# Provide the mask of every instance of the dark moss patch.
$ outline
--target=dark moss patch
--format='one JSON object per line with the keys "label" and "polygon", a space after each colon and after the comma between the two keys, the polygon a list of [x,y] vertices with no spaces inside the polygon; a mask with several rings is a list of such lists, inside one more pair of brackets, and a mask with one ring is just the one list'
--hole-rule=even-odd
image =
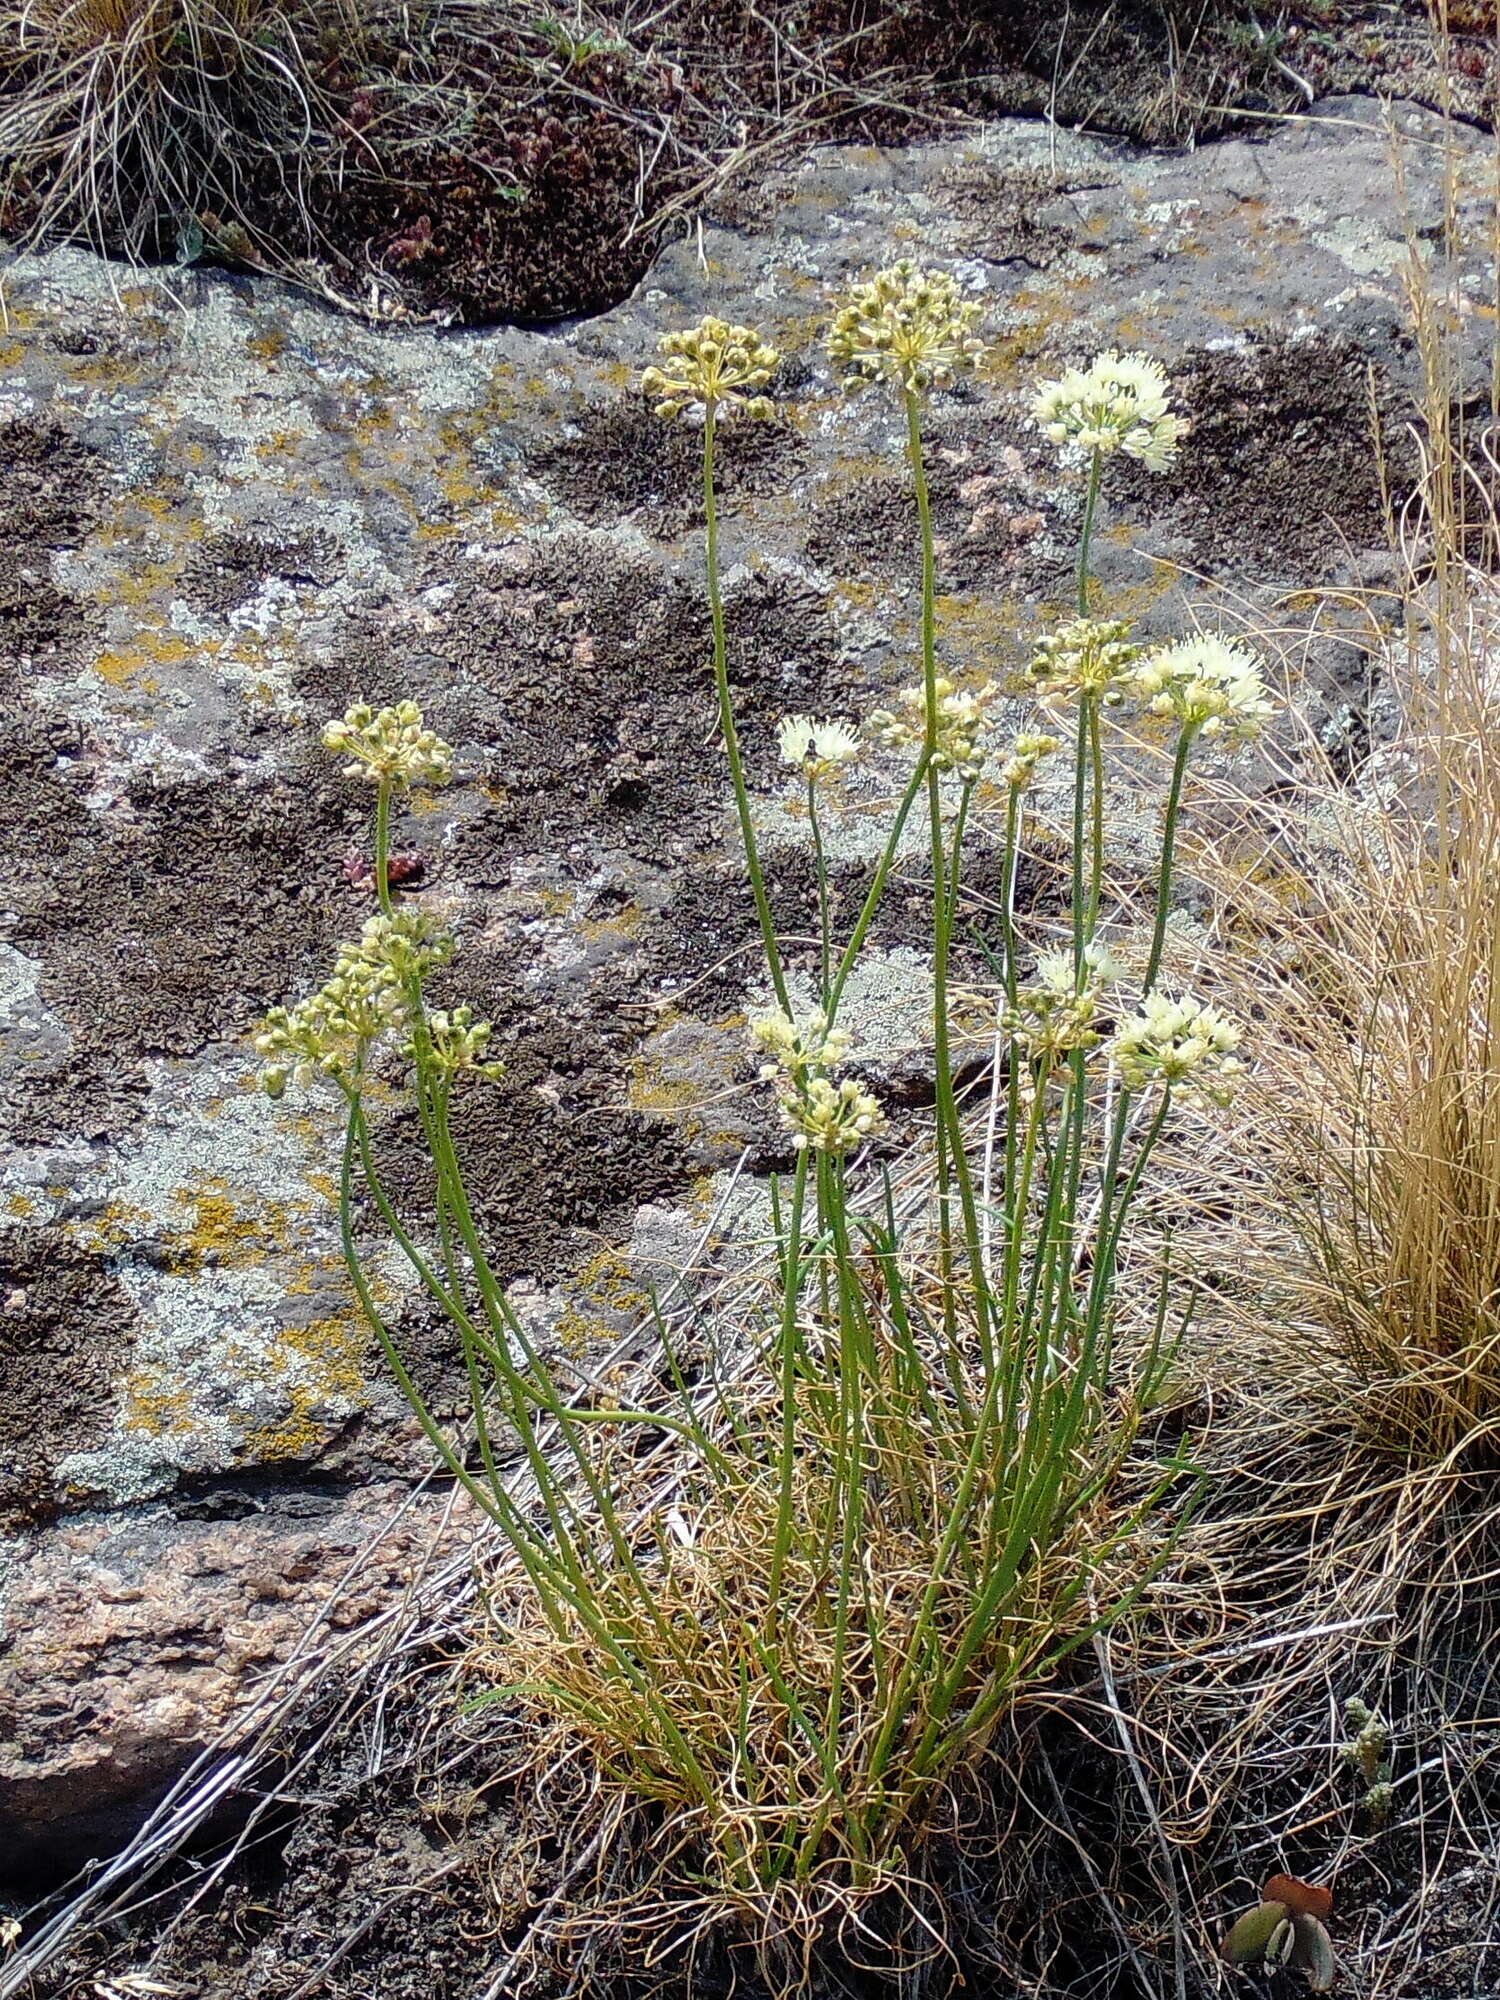
{"label": "dark moss patch", "polygon": [[[689,1182],[694,1171],[669,1133],[626,1108],[626,1083],[637,1036],[608,1002],[568,1007],[550,994],[545,1004],[518,983],[516,964],[508,955],[468,948],[453,969],[432,983],[436,1004],[465,1000],[496,1026],[492,1049],[507,1065],[502,1080],[474,1082],[456,1094],[452,1123],[471,1202],[500,1276],[551,1276],[628,1229],[634,1208],[645,1202],[675,1198]],[[405,1213],[431,1214],[434,1187],[427,1150],[414,1110],[402,1107],[385,1118],[377,1134],[377,1160],[388,1190]]]}
{"label": "dark moss patch", "polygon": [[63,848],[53,822],[7,818],[0,830],[0,865],[27,880],[29,895],[13,941],[43,963],[42,998],[72,1031],[74,1058],[62,1077],[15,1078],[9,1092],[17,1136],[37,1139],[110,1129],[122,1097],[140,1089],[140,1065],[151,1055],[191,1055],[213,1040],[245,1032],[265,1008],[320,975],[331,944],[364,910],[340,870],[343,856],[364,825],[364,802],[345,785],[292,775],[269,782],[219,781],[135,786],[122,809],[91,816],[90,840],[78,822],[76,792],[61,788],[76,838]]}
{"label": "dark moss patch", "polygon": [[[694,427],[661,421],[642,401],[611,404],[591,411],[577,424],[574,435],[543,447],[532,458],[529,469],[586,521],[605,523],[633,513],[657,534],[676,535],[702,524],[702,439]],[[720,433],[716,454],[717,487],[725,508],[784,489],[804,464],[807,452],[797,433],[785,423],[766,421],[729,425]]]}
{"label": "dark moss patch", "polygon": [[[468,563],[438,593],[417,645],[388,614],[378,614],[336,658],[307,668],[299,684],[318,709],[332,711],[355,699],[398,700],[418,682],[430,722],[460,747],[464,764],[494,800],[459,838],[458,865],[474,879],[496,879],[510,855],[590,841],[661,861],[695,854],[720,821],[727,783],[716,731],[708,617],[698,587],[652,560],[623,552],[607,538],[577,535],[544,546],[518,545],[502,563],[482,570]],[[730,657],[748,763],[758,782],[769,782],[776,765],[775,722],[790,707],[840,713],[857,703],[823,597],[794,574],[769,569],[746,578],[729,596]]]}
{"label": "dark moss patch", "polygon": [[87,1254],[55,1229],[25,1226],[0,1229],[0,1526],[10,1531],[51,1511],[54,1501],[52,1469],[65,1454],[94,1446],[109,1428],[113,1385],[134,1318],[134,1305],[100,1258]]}
{"label": "dark moss patch", "polygon": [[[1015,421],[957,415],[928,426],[924,452],[939,550],[940,586],[945,589],[981,590],[1001,597],[1049,595],[1066,579],[1069,559],[1054,552],[1056,510],[1048,496],[1055,486],[1055,470],[1039,456],[1036,437]],[[915,583],[921,570],[914,496],[909,473],[900,462],[847,481],[814,504],[808,547],[809,560],[841,576],[874,575]]]}
{"label": "dark moss patch", "polygon": [[[1110,497],[1146,519],[1167,517],[1191,538],[1197,561],[1212,571],[1311,582],[1329,575],[1347,551],[1385,545],[1380,456],[1373,432],[1369,360],[1353,342],[1264,336],[1244,351],[1192,352],[1172,368],[1176,401],[1192,425],[1188,446],[1168,474],[1150,474],[1122,463],[1111,469]],[[1385,379],[1376,378],[1376,404],[1387,473],[1399,501],[1416,470],[1398,398]]]}
{"label": "dark moss patch", "polygon": [[55,585],[50,574],[53,554],[79,545],[96,519],[106,479],[95,454],[54,425],[19,422],[0,428],[0,473],[6,493],[5,535],[0,550],[0,688],[14,688],[28,672],[40,666],[51,669],[77,658],[97,623],[91,611]]}
{"label": "dark moss patch", "polygon": [[180,582],[181,595],[195,609],[225,615],[252,599],[268,579],[278,578],[294,585],[325,587],[337,574],[337,547],[326,533],[276,535],[272,532],[233,531],[208,538],[192,555]]}
{"label": "dark moss patch", "polygon": [[971,254],[993,262],[1018,262],[1036,270],[1045,270],[1069,250],[1077,232],[1056,221],[1044,221],[1040,213],[1068,190],[1040,171],[1001,168],[982,159],[960,161],[937,177],[933,197],[964,222],[963,247]]}

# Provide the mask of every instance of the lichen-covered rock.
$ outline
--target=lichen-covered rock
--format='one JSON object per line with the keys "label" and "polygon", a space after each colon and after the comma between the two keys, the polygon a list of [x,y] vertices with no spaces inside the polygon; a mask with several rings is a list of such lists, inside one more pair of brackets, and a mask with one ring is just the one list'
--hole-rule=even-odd
{"label": "lichen-covered rock", "polygon": [[[261,1100],[246,1035],[261,1012],[306,988],[370,909],[368,806],[319,749],[320,722],[355,698],[418,697],[459,754],[455,789],[412,798],[397,831],[414,893],[460,930],[450,990],[493,1018],[507,1077],[457,1108],[481,1220],[504,1273],[531,1283],[560,1341],[618,1331],[642,1293],[627,1247],[637,1207],[691,1216],[703,1175],[777,1138],[743,1055],[743,1017],[758,984],[754,912],[736,858],[714,725],[692,436],[657,425],[631,386],[661,332],[712,310],[755,323],[782,349],[775,422],[725,439],[724,490],[731,661],[777,907],[805,981],[817,907],[804,807],[784,789],[773,725],[788,708],[855,719],[913,677],[915,568],[899,423],[887,402],[838,391],[819,345],[832,293],[903,252],[941,259],[984,306],[994,350],[974,385],[933,400],[929,438],[947,656],[1006,681],[1065,601],[1082,494],[1028,414],[1035,376],[1111,343],[1145,348],[1169,365],[1193,431],[1172,475],[1110,475],[1097,551],[1109,602],[1149,633],[1176,628],[1190,599],[1204,618],[1328,619],[1301,591],[1345,576],[1379,580],[1380,481],[1366,426],[1372,380],[1394,478],[1409,476],[1399,415],[1417,377],[1400,301],[1407,237],[1442,215],[1441,175],[1451,162],[1461,218],[1492,199],[1492,164],[1480,134],[1412,150],[1403,208],[1379,108],[1351,99],[1304,123],[1167,157],[1021,120],[901,154],[840,147],[771,175],[760,200],[664,251],[634,298],[591,323],[467,334],[359,325],[282,286],[197,272],[122,273],[75,249],[12,261],[0,358],[0,454],[9,499],[0,569],[0,1100],[13,1141],[0,1167],[0,1504],[16,1576],[58,1602],[33,1633],[12,1618],[6,1667],[32,1718],[15,1736],[28,1825],[155,1782],[224,1715],[266,1634],[240,1583],[195,1584],[189,1721],[172,1722],[172,1550],[218,1549],[226,1578],[315,1532],[280,1508],[210,1528],[169,1511],[181,1491],[303,1491],[414,1477],[426,1457],[366,1338],[338,1267],[331,1108]],[[916,836],[875,936],[863,1025],[889,1086],[921,1109],[920,868]],[[846,780],[825,826],[835,910],[846,929],[870,879],[891,767]],[[1359,651],[1333,632],[1297,649],[1333,732],[1375,727]],[[389,1261],[379,1284],[439,1407],[462,1403],[454,1356]],[[413,1121],[393,1106],[376,1134],[395,1191],[420,1223],[428,1186]],[[86,1580],[137,1534],[162,1580],[112,1607]],[[994,804],[980,793],[972,920],[983,922]],[[98,1662],[72,1623],[119,1665],[102,1704],[78,1692]],[[278,1601],[276,1646],[312,1600]]]}

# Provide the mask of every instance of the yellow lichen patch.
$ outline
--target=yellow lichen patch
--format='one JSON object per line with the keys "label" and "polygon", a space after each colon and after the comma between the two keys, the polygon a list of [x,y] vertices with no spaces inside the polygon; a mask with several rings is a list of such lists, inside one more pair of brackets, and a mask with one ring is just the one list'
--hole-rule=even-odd
{"label": "yellow lichen patch", "polygon": [[275,361],[285,352],[289,344],[289,337],[283,328],[273,327],[263,334],[249,338],[246,343],[247,351],[256,358],[266,361]]}
{"label": "yellow lichen patch", "polygon": [[25,358],[27,351],[25,344],[18,341],[0,347],[0,368],[9,370],[18,366]]}
{"label": "yellow lichen patch", "polygon": [[309,1378],[309,1385],[325,1397],[361,1401],[365,1383],[365,1361],[370,1335],[363,1317],[346,1314],[325,1317],[279,1331],[272,1353],[273,1367],[295,1368]]}
{"label": "yellow lichen patch", "polygon": [[192,1398],[188,1388],[180,1382],[174,1383],[152,1370],[143,1368],[133,1371],[124,1382],[121,1421],[124,1430],[154,1438],[189,1433],[195,1422]]}
{"label": "yellow lichen patch", "polygon": [[632,1279],[628,1257],[618,1248],[604,1248],[580,1268],[574,1280],[574,1291],[558,1320],[557,1335],[565,1351],[575,1358],[618,1339],[622,1330],[621,1320],[635,1320],[649,1306],[648,1296]]}
{"label": "yellow lichen patch", "polygon": [[145,692],[155,692],[159,685],[151,671],[155,668],[181,665],[194,656],[195,650],[209,652],[216,650],[210,641],[195,645],[178,634],[142,632],[132,646],[106,649],[93,662],[93,672],[108,685],[119,687],[135,686]]}
{"label": "yellow lichen patch", "polygon": [[30,1219],[36,1212],[35,1203],[28,1197],[18,1193],[13,1193],[6,1200],[7,1213],[18,1220]]}

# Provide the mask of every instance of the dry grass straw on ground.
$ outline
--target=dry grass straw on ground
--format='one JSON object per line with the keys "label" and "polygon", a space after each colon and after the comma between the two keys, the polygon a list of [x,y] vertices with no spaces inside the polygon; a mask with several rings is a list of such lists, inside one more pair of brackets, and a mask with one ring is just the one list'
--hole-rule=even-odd
{"label": "dry grass straw on ground", "polygon": [[318,36],[349,35],[356,23],[336,0],[312,10],[274,0],[10,0],[0,11],[0,152],[8,204],[26,197],[32,238],[73,228],[97,249],[122,247],[142,257],[190,249],[206,215],[238,216],[243,178],[269,159],[294,176],[321,118],[316,72]]}

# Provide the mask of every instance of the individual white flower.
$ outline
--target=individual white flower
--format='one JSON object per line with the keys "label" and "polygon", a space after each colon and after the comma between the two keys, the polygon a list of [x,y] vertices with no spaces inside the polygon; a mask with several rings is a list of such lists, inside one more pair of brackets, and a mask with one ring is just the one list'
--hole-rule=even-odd
{"label": "individual white flower", "polygon": [[753,1039],[773,1059],[760,1070],[765,1080],[783,1075],[795,1079],[839,1064],[850,1047],[851,1037],[844,1028],[830,1027],[826,1015],[821,1011],[792,1016],[779,1009],[752,1018],[749,1025]]}
{"label": "individual white flower", "polygon": [[1029,671],[1030,678],[1043,698],[1069,699],[1085,697],[1115,705],[1122,699],[1121,684],[1143,650],[1128,641],[1129,622],[1076,618],[1038,639]]}
{"label": "individual white flower", "polygon": [[[984,739],[988,712],[1000,692],[990,681],[971,691],[961,691],[945,676],[936,680],[936,740],[932,762],[939,771],[953,771],[967,783],[978,777],[988,752]],[[900,712],[881,710],[871,713],[867,724],[878,741],[890,747],[902,747],[926,742],[926,698],[921,686],[904,689],[899,696]]]}
{"label": "individual white flower", "polygon": [[1099,355],[1087,369],[1069,367],[1061,377],[1040,383],[1033,407],[1037,423],[1053,443],[1107,456],[1120,450],[1155,471],[1165,470],[1174,458],[1187,425],[1168,406],[1169,383],[1162,366],[1140,353],[1123,354],[1111,349]]}
{"label": "individual white flower", "polygon": [[1240,1028],[1217,1009],[1190,996],[1173,999],[1158,991],[1147,996],[1139,1013],[1120,1024],[1110,1048],[1125,1088],[1138,1091],[1160,1084],[1196,1103],[1224,1101],[1245,1067],[1235,1054],[1240,1042]]}
{"label": "individual white flower", "polygon": [[813,1076],[799,1090],[782,1093],[781,1115],[797,1150],[808,1148],[831,1155],[845,1154],[879,1131],[886,1122],[881,1105],[858,1079],[848,1079],[836,1085],[823,1076]]}
{"label": "individual white flower", "polygon": [[800,769],[810,779],[821,777],[854,761],[859,755],[858,735],[846,725],[834,720],[816,721],[804,715],[792,715],[782,719],[776,732],[783,761]]}
{"label": "individual white flower", "polygon": [[1019,732],[1012,741],[1000,772],[1001,781],[1015,794],[1026,790],[1033,782],[1039,760],[1061,749],[1061,739],[1053,735],[1035,732]]}
{"label": "individual white flower", "polygon": [[932,386],[946,387],[958,373],[976,368],[985,348],[973,331],[983,310],[980,302],[964,300],[955,279],[945,273],[919,267],[911,260],[903,260],[853,288],[830,328],[827,340],[829,354],[849,387],[884,379],[912,394]]}
{"label": "individual white flower", "polygon": [[1149,654],[1133,671],[1133,688],[1150,713],[1225,744],[1250,741],[1259,736],[1275,712],[1255,656],[1222,637],[1210,634],[1180,641]]}
{"label": "individual white flower", "polygon": [[694,328],[664,335],[657,345],[662,362],[644,370],[640,388],[656,401],[656,415],[671,419],[691,406],[722,415],[741,413],[752,418],[768,418],[774,409],[770,399],[760,394],[781,357],[754,329],[709,315]]}
{"label": "individual white flower", "polygon": [[350,757],[342,773],[406,789],[417,783],[444,783],[452,777],[453,749],[424,725],[421,710],[415,702],[405,701],[377,712],[367,704],[354,704],[342,718],[326,723],[322,740],[326,748]]}

